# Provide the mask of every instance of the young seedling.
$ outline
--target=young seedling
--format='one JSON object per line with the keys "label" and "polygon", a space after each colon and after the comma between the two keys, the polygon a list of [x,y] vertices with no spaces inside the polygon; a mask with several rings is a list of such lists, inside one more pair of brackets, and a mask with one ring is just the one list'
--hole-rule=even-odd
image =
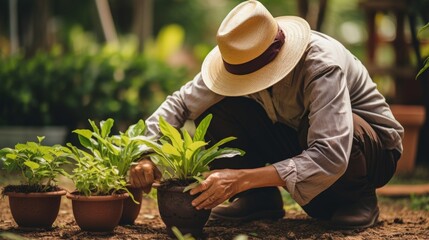
{"label": "young seedling", "polygon": [[61,175],[68,176],[63,167],[63,166],[69,162],[67,156],[71,153],[69,149],[61,145],[47,146],[41,145],[45,137],[37,137],[39,142],[28,142],[24,144],[16,144],[14,148],[4,148],[0,150],[0,159],[3,163],[3,169],[10,173],[15,172],[20,172],[22,183],[20,186],[6,186],[3,192],[19,188],[25,192],[47,192],[55,189],[57,184],[57,176]]}

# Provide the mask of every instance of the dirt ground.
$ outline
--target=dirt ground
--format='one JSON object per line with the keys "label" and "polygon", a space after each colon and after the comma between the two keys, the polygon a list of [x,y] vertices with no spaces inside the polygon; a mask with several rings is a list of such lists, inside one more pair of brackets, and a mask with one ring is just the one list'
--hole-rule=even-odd
{"label": "dirt ground", "polygon": [[[374,227],[364,230],[356,230],[342,231],[330,229],[327,225],[310,218],[301,210],[288,210],[284,218],[278,221],[257,221],[246,223],[223,222],[217,221],[209,221],[204,229],[206,239],[233,239],[237,236],[244,234],[250,239],[429,239],[429,211],[412,211],[401,201],[388,199],[380,201],[381,214],[378,223]],[[166,233],[165,227],[159,216],[156,204],[152,199],[144,198],[141,211],[136,221],[135,225],[119,226],[111,233],[93,233],[81,231],[74,221],[71,208],[71,200],[63,197],[59,215],[52,229],[48,230],[26,229],[21,229],[17,227],[10,213],[7,198],[0,199],[0,232],[8,232],[32,239],[77,239],[81,240],[94,239],[170,239]]]}

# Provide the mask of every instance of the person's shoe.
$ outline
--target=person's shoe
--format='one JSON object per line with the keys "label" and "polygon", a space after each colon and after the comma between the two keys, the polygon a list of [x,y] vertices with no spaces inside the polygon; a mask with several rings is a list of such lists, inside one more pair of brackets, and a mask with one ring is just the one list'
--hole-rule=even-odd
{"label": "person's shoe", "polygon": [[360,229],[367,228],[373,226],[377,222],[379,215],[379,209],[377,203],[377,198],[375,193],[368,196],[364,197],[353,203],[346,205],[342,206],[335,211],[330,221],[330,225],[335,228],[340,229]]}
{"label": "person's shoe", "polygon": [[227,206],[220,206],[213,208],[210,217],[211,219],[215,219],[235,221],[248,221],[264,219],[278,220],[284,217],[285,213],[283,206],[283,201],[279,189],[276,187],[271,187],[269,188],[262,188],[254,189],[238,194],[237,196],[230,200],[232,202]]}

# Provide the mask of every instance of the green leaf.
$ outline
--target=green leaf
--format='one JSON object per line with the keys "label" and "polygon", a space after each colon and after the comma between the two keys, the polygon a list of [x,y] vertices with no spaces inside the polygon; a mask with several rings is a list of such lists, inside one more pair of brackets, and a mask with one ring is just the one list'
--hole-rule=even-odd
{"label": "green leaf", "polygon": [[416,76],[416,79],[418,79],[420,75],[421,75],[426,71],[429,69],[429,57],[427,58],[426,58],[424,62],[424,67],[423,65],[422,70],[421,68]]}
{"label": "green leaf", "polygon": [[89,149],[92,149],[92,144],[91,139],[89,139],[81,135],[78,135],[78,139],[82,146]]}
{"label": "green leaf", "polygon": [[425,31],[429,29],[429,23],[426,24],[426,25],[421,28],[418,32],[419,35],[423,33]]}
{"label": "green leaf", "polygon": [[197,127],[195,131],[194,137],[193,140],[196,141],[204,141],[204,138],[211,121],[212,117],[212,114],[209,114],[203,119]]}
{"label": "green leaf", "polygon": [[202,147],[207,145],[207,142],[201,141],[196,141],[189,145],[187,149],[191,150],[192,152]]}
{"label": "green leaf", "polygon": [[207,150],[211,151],[209,150],[213,149],[216,149],[222,145],[226,143],[236,139],[236,137],[229,137],[225,138],[219,141]]}
{"label": "green leaf", "polygon": [[146,139],[142,139],[143,144],[144,143],[157,153],[157,154],[162,155],[163,153],[162,148],[161,150],[162,146],[161,145],[153,141]]}
{"label": "green leaf", "polygon": [[108,120],[102,121],[100,122],[101,132],[101,137],[104,138],[105,138],[110,134],[112,126],[113,126],[114,122],[114,120],[110,118],[106,119]]}
{"label": "green leaf", "polygon": [[186,192],[196,187],[201,183],[198,182],[194,182],[190,184],[184,188],[183,192]]}
{"label": "green leaf", "polygon": [[45,138],[45,136],[37,136],[37,138],[39,142],[40,145],[41,143]]}
{"label": "green leaf", "polygon": [[143,135],[146,129],[146,126],[144,121],[143,120],[139,120],[136,124],[130,126],[125,133],[126,135],[130,137],[130,138],[140,136],[138,135]]}
{"label": "green leaf", "polygon": [[196,179],[199,183],[201,183],[205,180],[199,176],[201,176],[202,175],[197,175],[192,178]]}
{"label": "green leaf", "polygon": [[97,134],[100,134],[100,130],[99,129],[95,123],[95,122],[89,119],[88,120],[93,129],[93,132]]}
{"label": "green leaf", "polygon": [[168,143],[167,143],[163,145],[162,146],[162,151],[168,154],[169,154],[173,155],[178,156],[180,157],[181,155],[179,151],[172,145]]}
{"label": "green leaf", "polygon": [[[194,166],[194,167],[191,172],[206,170],[208,165],[209,164],[214,160],[220,158],[230,158],[239,155],[244,155],[245,153],[243,150],[234,148],[230,148],[214,149],[211,148],[211,150],[206,150],[200,154],[202,154],[202,155]],[[198,170],[199,167],[202,167],[202,170]]]}
{"label": "green leaf", "polygon": [[183,140],[178,130],[171,125],[160,116],[159,119],[159,123],[160,129],[163,135],[169,138],[173,146],[180,152],[184,152],[183,145]]}
{"label": "green leaf", "polygon": [[73,133],[79,134],[78,135],[83,137],[89,139],[92,137],[93,132],[87,129],[75,129],[77,130],[73,130]]}
{"label": "green leaf", "polygon": [[12,153],[8,153],[7,155],[6,153],[6,158],[14,160],[17,158],[17,154]]}
{"label": "green leaf", "polygon": [[47,155],[43,155],[43,160],[44,158],[47,162],[51,162],[56,158],[54,156],[50,154],[45,154]]}
{"label": "green leaf", "polygon": [[186,150],[186,154],[185,155],[186,159],[190,159],[197,149],[198,149],[206,145],[207,145],[207,143],[203,141],[198,141],[196,142],[192,142],[194,143],[190,144]]}
{"label": "green leaf", "polygon": [[39,168],[40,166],[38,163],[28,160],[23,163],[31,169],[34,170]]}
{"label": "green leaf", "polygon": [[191,144],[192,144],[193,141],[189,133],[184,129],[182,129],[182,133],[184,140],[184,144],[185,142],[184,148],[186,148]]}

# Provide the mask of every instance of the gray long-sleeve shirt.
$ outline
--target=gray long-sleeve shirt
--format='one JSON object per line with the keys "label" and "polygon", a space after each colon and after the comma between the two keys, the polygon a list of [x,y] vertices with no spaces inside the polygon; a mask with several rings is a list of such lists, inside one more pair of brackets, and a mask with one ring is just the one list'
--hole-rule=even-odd
{"label": "gray long-sleeve shirt", "polygon": [[[303,117],[308,117],[309,125],[307,140],[308,147],[299,155],[273,164],[280,176],[285,182],[285,188],[299,205],[304,205],[335,182],[346,170],[351,149],[353,134],[352,112],[356,113],[368,122],[378,134],[385,149],[395,149],[402,153],[402,146],[403,128],[394,118],[384,98],[379,92],[362,63],[357,59],[340,43],[324,34],[313,31],[311,35],[311,40],[301,60],[292,72],[282,80],[273,86],[270,94],[265,90],[247,96],[258,102],[262,105],[273,122],[279,121],[297,130]],[[150,135],[155,136],[159,135],[158,118],[162,116],[175,127],[182,127],[187,118],[193,120],[211,106],[225,97],[208,90],[199,73],[196,77],[166,99],[156,111],[146,121]]]}

